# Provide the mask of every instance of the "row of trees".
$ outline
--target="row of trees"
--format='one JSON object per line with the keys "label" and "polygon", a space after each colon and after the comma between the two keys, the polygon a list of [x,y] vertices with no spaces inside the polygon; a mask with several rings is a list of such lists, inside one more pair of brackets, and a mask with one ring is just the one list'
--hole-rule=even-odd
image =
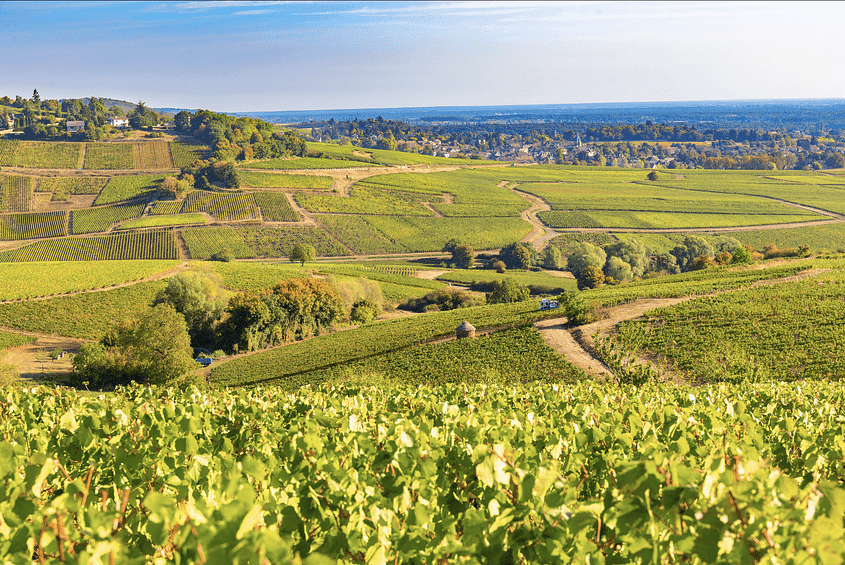
{"label": "row of trees", "polygon": [[703,238],[693,235],[686,236],[683,243],[676,246],[667,253],[656,253],[650,250],[641,242],[635,239],[620,241],[600,247],[588,242],[579,243],[568,257],[568,268],[576,278],[579,289],[594,288],[603,284],[614,284],[637,279],[650,275],[670,274],[703,269],[714,265],[743,264],[751,261],[751,252],[738,241],[732,238],[727,238],[715,246]]}

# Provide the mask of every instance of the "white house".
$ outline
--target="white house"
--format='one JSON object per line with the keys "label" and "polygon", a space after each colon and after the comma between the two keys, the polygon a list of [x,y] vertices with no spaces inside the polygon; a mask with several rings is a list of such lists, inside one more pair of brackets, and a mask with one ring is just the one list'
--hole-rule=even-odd
{"label": "white house", "polygon": [[128,118],[122,117],[112,117],[108,119],[108,124],[114,127],[118,127],[123,128],[129,126],[129,122]]}

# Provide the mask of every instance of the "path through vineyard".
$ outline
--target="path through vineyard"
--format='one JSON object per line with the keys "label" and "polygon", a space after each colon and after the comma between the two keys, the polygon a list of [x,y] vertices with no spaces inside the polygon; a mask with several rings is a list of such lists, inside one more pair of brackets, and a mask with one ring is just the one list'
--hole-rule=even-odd
{"label": "path through vineyard", "polygon": [[[593,336],[597,334],[602,338],[611,333],[618,324],[640,318],[647,312],[658,308],[671,306],[689,300],[731,292],[736,289],[728,289],[706,294],[671,298],[644,298],[613,307],[602,309],[601,319],[593,323],[571,328],[565,327],[565,319],[552,319],[539,321],[534,324],[538,329],[545,342],[575,365],[589,374],[612,378],[612,372],[595,356],[595,343]],[[811,269],[792,276],[777,279],[763,280],[753,283],[748,287],[768,286],[805,280],[827,271],[829,269]],[[646,354],[636,360],[640,363],[654,365],[658,360],[653,356]],[[670,369],[666,376],[675,377]]]}

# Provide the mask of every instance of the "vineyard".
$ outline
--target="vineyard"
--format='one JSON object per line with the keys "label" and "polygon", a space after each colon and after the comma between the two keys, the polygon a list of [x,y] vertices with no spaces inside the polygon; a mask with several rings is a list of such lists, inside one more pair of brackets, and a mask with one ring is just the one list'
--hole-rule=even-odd
{"label": "vineyard", "polygon": [[55,211],[53,212],[36,212],[9,214],[0,214],[0,240],[14,240],[44,238],[52,238],[67,235],[68,211]]}
{"label": "vineyard", "polygon": [[207,146],[196,144],[181,142],[170,142],[170,151],[172,158],[173,167],[178,168],[182,168],[192,164],[195,160],[202,160],[207,158],[209,151]]}
{"label": "vineyard", "polygon": [[135,387],[109,395],[80,395],[71,390],[5,388],[0,422],[0,473],[7,495],[0,503],[10,563],[94,561],[141,564],[163,555],[179,563],[227,563],[266,562],[422,563],[838,563],[845,559],[842,410],[845,400],[841,387],[826,382],[807,388],[777,384],[696,388],[660,384],[642,388],[584,383],[571,385],[388,387],[336,386],[307,389],[291,394],[272,389],[201,392]]}
{"label": "vineyard", "polygon": [[97,289],[145,278],[174,267],[177,263],[173,261],[106,261],[100,262],[83,261],[75,262],[0,263],[0,301],[16,300]]}
{"label": "vineyard", "polygon": [[320,190],[331,189],[334,179],[328,176],[321,176],[265,173],[250,171],[240,171],[240,177],[243,185],[247,187],[262,188],[298,188]]}
{"label": "vineyard", "polygon": [[185,203],[181,201],[156,201],[150,211],[150,215],[165,215],[180,214]]}
{"label": "vineyard", "polygon": [[749,226],[769,224],[804,222],[810,222],[826,219],[820,215],[810,216],[802,214],[720,214],[620,211],[563,212],[552,211],[538,213],[539,218],[552,228],[574,228],[601,227],[621,229],[666,229],[705,228]]}
{"label": "vineyard", "polygon": [[127,143],[87,143],[86,148],[84,169],[96,170],[127,169],[133,169],[135,164],[133,149],[133,144]]}
{"label": "vineyard", "polygon": [[343,160],[316,158],[304,157],[306,158],[274,159],[262,161],[250,162],[247,167],[258,169],[283,170],[331,169],[356,168],[366,168],[376,166],[375,164],[366,162]]}
{"label": "vineyard", "polygon": [[380,231],[376,229],[363,218],[358,216],[330,215],[319,215],[319,223],[329,231],[335,238],[357,254],[375,254],[400,253],[408,251],[401,245],[397,244]]}
{"label": "vineyard", "polygon": [[264,226],[258,225],[246,225],[237,229],[240,235],[256,256],[261,257],[286,257],[292,248],[299,243],[304,243],[314,246],[317,256],[330,257],[349,255],[349,251],[339,243],[327,232],[319,228],[300,225],[276,226]]}
{"label": "vineyard", "polygon": [[211,382],[218,385],[232,386],[255,385],[273,383],[292,390],[310,382],[307,373],[337,366],[344,363],[409,347],[437,337],[454,335],[455,329],[462,321],[467,320],[478,328],[511,324],[518,325],[549,316],[549,314],[538,311],[535,303],[531,301],[460,309],[391,320],[363,326],[354,331],[334,333],[236,359],[216,366],[211,370]]}
{"label": "vineyard", "polygon": [[0,356],[6,350],[10,348],[34,342],[37,338],[4,331],[0,331]]}
{"label": "vineyard", "polygon": [[148,197],[158,190],[159,183],[166,175],[122,175],[111,178],[106,186],[95,201],[93,205],[102,205],[125,201],[143,197]]}
{"label": "vineyard", "polygon": [[267,191],[254,192],[253,194],[256,205],[261,209],[261,215],[265,221],[296,222],[300,219],[298,214],[292,208],[284,193]]}
{"label": "vineyard", "polygon": [[531,226],[519,218],[437,218],[369,216],[364,219],[378,231],[390,235],[391,239],[411,252],[434,251],[441,251],[446,242],[457,236],[477,250],[486,249],[496,249],[517,241],[531,231]]}
{"label": "vineyard", "polygon": [[27,212],[32,209],[33,177],[25,176],[0,175],[0,212]]}
{"label": "vineyard", "polygon": [[165,215],[147,216],[128,221],[120,225],[117,229],[122,230],[183,225],[199,225],[208,223],[206,217],[200,213],[184,213],[186,214]]}
{"label": "vineyard", "polygon": [[164,141],[153,141],[149,142],[133,143],[134,164],[136,169],[144,170],[167,169],[171,169],[175,167],[171,157],[170,144]]}
{"label": "vineyard", "polygon": [[222,221],[258,219],[258,210],[252,193],[215,193],[197,190],[189,193],[184,206],[184,212],[205,212]]}
{"label": "vineyard", "polygon": [[109,177],[40,177],[38,180],[36,191],[52,193],[52,201],[67,201],[71,195],[90,194],[99,194],[109,181]]}
{"label": "vineyard", "polygon": [[366,186],[359,183],[353,186],[347,198],[332,194],[318,194],[296,193],[296,201],[302,208],[315,213],[334,213],[401,216],[433,216],[433,213],[420,204],[425,200],[439,197],[417,193],[385,190]]}
{"label": "vineyard", "polygon": [[82,154],[82,144],[73,142],[60,142],[0,140],[0,166],[11,167],[21,167],[55,169],[76,169]]}
{"label": "vineyard", "polygon": [[114,225],[128,219],[140,216],[144,209],[144,204],[119,204],[117,205],[103,206],[77,210],[72,211],[71,222],[72,235],[82,234],[97,233],[107,231]]}
{"label": "vineyard", "polygon": [[841,380],[845,374],[845,361],[841,354],[845,341],[840,322],[845,314],[845,282],[840,272],[830,276],[820,276],[811,280],[750,289],[725,295],[702,298],[650,312],[645,320],[626,324],[619,329],[624,343],[631,343],[670,359],[675,367],[697,382],[732,381],[738,382],[780,380]]}
{"label": "vineyard", "polygon": [[227,249],[233,253],[237,258],[255,258],[255,253],[246,243],[238,230],[231,227],[210,227],[208,228],[190,228],[181,230],[181,234],[187,245],[191,258],[206,260],[215,254]]}
{"label": "vineyard", "polygon": [[0,326],[21,330],[84,339],[100,340],[109,330],[114,328],[116,322],[140,313],[143,309],[151,305],[158,291],[166,287],[167,282],[155,281],[104,291],[56,297],[45,300],[15,302],[0,305]]}
{"label": "vineyard", "polygon": [[[0,252],[0,262],[66,261],[135,260],[145,259],[156,260],[179,259],[179,253],[172,230],[152,230],[135,233],[125,233],[100,236],[63,238],[36,242],[19,248]],[[64,214],[66,219],[66,212],[54,214]],[[0,216],[1,219],[9,216]]]}

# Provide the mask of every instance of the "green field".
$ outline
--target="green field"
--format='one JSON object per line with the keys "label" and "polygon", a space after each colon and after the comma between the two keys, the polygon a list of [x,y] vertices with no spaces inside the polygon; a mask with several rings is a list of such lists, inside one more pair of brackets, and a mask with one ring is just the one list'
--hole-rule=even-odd
{"label": "green field", "polygon": [[341,159],[381,165],[385,166],[423,164],[446,165],[464,165],[484,163],[484,161],[460,158],[449,158],[381,149],[362,148],[352,145],[340,145],[329,143],[308,142],[307,147],[309,154],[321,153],[328,157],[335,159]]}
{"label": "green field", "polygon": [[175,267],[178,263],[174,261],[136,261],[98,261],[13,263],[0,263],[0,301],[5,301],[47,296],[97,289],[142,279]]}
{"label": "green field", "polygon": [[191,225],[206,224],[207,220],[203,214],[199,213],[184,213],[186,214],[163,215],[156,215],[137,218],[123,223],[117,228],[121,230],[182,225]]}
{"label": "green field", "polygon": [[90,194],[99,194],[109,181],[109,177],[89,177],[39,177],[36,190],[38,192],[49,192],[53,194],[52,201],[67,201],[71,195]]}
{"label": "green field", "polygon": [[249,168],[276,170],[340,169],[347,168],[365,168],[377,165],[371,163],[355,161],[304,157],[303,158],[276,159],[252,162],[245,166]]}
{"label": "green field", "polygon": [[550,227],[566,229],[575,228],[655,229],[716,228],[809,222],[827,220],[827,217],[816,215],[810,216],[802,214],[785,214],[781,215],[684,213],[664,212],[606,211],[574,212],[550,211],[538,213],[539,218]]}
{"label": "green field", "polygon": [[187,245],[191,258],[196,259],[208,259],[215,254],[227,249],[233,253],[236,258],[252,258],[256,256],[252,248],[248,246],[240,231],[232,227],[210,227],[206,228],[188,228],[180,231]]}
{"label": "green field", "polygon": [[331,188],[334,181],[333,178],[326,176],[283,174],[266,173],[250,171],[240,171],[240,178],[243,186],[258,188],[296,188],[322,190],[326,190]]}
{"label": "green field", "polygon": [[150,211],[150,215],[166,215],[179,214],[184,206],[184,201],[156,201],[153,205]]}
{"label": "green field", "polygon": [[384,233],[375,228],[362,217],[350,215],[334,215],[324,214],[319,216],[319,223],[336,238],[356,254],[377,254],[400,253],[408,251],[405,247],[395,242]]}
{"label": "green field", "polygon": [[536,288],[548,288],[551,293],[558,294],[564,290],[576,290],[577,286],[574,279],[560,276],[547,272],[536,272],[517,270],[509,270],[502,274],[490,269],[470,269],[466,270],[452,270],[437,277],[438,281],[453,282],[466,285],[477,285],[510,279],[524,286],[532,286]]}
{"label": "green field", "polygon": [[265,221],[294,222],[299,221],[299,216],[292,208],[284,193],[268,191],[253,192],[255,204],[260,208],[262,218]]}
{"label": "green field", "polygon": [[366,221],[376,229],[385,234],[411,252],[441,251],[445,243],[451,239],[457,237],[477,250],[500,248],[520,239],[531,231],[531,226],[518,218],[411,218],[380,216],[367,216]]}
{"label": "green field", "polygon": [[158,190],[158,185],[165,175],[122,175],[111,178],[94,203],[94,205],[101,205],[108,204],[130,200],[137,198],[148,197]]}
{"label": "green field", "polygon": [[209,148],[203,145],[183,142],[184,141],[178,141],[169,143],[170,152],[172,156],[173,166],[180,169],[192,164],[195,160],[205,160],[208,156]]}
{"label": "green field", "polygon": [[295,197],[297,204],[309,212],[318,213],[338,213],[368,215],[406,216],[434,216],[432,212],[420,203],[430,199],[440,200],[439,196],[430,196],[412,192],[400,191],[390,191],[359,184],[353,186],[350,191],[349,197],[342,197],[336,194],[317,194],[297,193]]}
{"label": "green field", "polygon": [[119,321],[138,313],[151,304],[157,292],[166,286],[167,282],[155,281],[111,290],[58,297],[45,300],[26,301],[0,304],[0,326],[27,331],[85,339],[99,340]]}
{"label": "green field", "polygon": [[5,214],[0,215],[0,240],[15,240],[59,237],[67,234],[68,220],[68,211],[56,211],[54,212],[36,212]]}

